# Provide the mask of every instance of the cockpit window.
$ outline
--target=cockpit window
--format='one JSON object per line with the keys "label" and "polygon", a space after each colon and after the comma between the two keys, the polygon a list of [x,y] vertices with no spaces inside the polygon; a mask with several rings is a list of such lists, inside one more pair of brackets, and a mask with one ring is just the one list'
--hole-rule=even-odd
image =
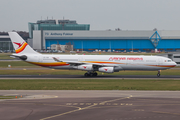
{"label": "cockpit window", "polygon": [[167,60],[167,62],[171,62],[171,60]]}
{"label": "cockpit window", "polygon": [[171,60],[168,60],[168,62],[171,62]]}
{"label": "cockpit window", "polygon": [[165,60],[165,62],[172,62],[172,60]]}

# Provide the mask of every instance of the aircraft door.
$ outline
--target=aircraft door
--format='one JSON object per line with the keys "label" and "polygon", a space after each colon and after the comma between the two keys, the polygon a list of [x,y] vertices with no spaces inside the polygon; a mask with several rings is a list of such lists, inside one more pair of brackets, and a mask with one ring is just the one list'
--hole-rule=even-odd
{"label": "aircraft door", "polygon": [[160,58],[158,60],[158,65],[162,65],[163,64],[163,60],[164,59]]}
{"label": "aircraft door", "polygon": [[42,62],[42,56],[38,56],[38,62]]}
{"label": "aircraft door", "polygon": [[133,60],[128,60],[127,58],[126,63],[126,65],[130,65],[132,61]]}
{"label": "aircraft door", "polygon": [[32,56],[31,59],[32,62],[38,62],[39,56]]}

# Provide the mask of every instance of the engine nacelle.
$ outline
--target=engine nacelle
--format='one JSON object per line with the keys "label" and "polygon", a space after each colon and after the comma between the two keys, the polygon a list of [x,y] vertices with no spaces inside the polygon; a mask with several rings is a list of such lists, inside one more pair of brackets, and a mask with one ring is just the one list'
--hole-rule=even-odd
{"label": "engine nacelle", "polygon": [[85,65],[80,65],[76,68],[79,70],[83,70],[88,71],[94,70],[93,69],[92,65],[88,65],[84,64]]}
{"label": "engine nacelle", "polygon": [[113,73],[114,71],[114,67],[100,67],[98,71],[101,72],[109,73]]}

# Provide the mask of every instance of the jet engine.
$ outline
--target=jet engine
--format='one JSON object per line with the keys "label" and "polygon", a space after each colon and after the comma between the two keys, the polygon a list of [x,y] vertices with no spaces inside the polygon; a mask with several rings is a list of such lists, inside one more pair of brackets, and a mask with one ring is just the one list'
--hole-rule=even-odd
{"label": "jet engine", "polygon": [[80,70],[91,71],[93,70],[93,66],[92,65],[88,65],[84,64],[85,65],[80,65],[76,68]]}
{"label": "jet engine", "polygon": [[99,72],[112,73],[114,72],[114,67],[100,67],[98,70]]}

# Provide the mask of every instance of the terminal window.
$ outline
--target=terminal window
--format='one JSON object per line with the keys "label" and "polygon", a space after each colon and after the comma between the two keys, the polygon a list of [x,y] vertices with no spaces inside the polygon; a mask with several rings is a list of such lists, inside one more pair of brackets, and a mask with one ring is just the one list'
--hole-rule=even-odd
{"label": "terminal window", "polygon": [[180,56],[174,56],[174,58],[180,58]]}

